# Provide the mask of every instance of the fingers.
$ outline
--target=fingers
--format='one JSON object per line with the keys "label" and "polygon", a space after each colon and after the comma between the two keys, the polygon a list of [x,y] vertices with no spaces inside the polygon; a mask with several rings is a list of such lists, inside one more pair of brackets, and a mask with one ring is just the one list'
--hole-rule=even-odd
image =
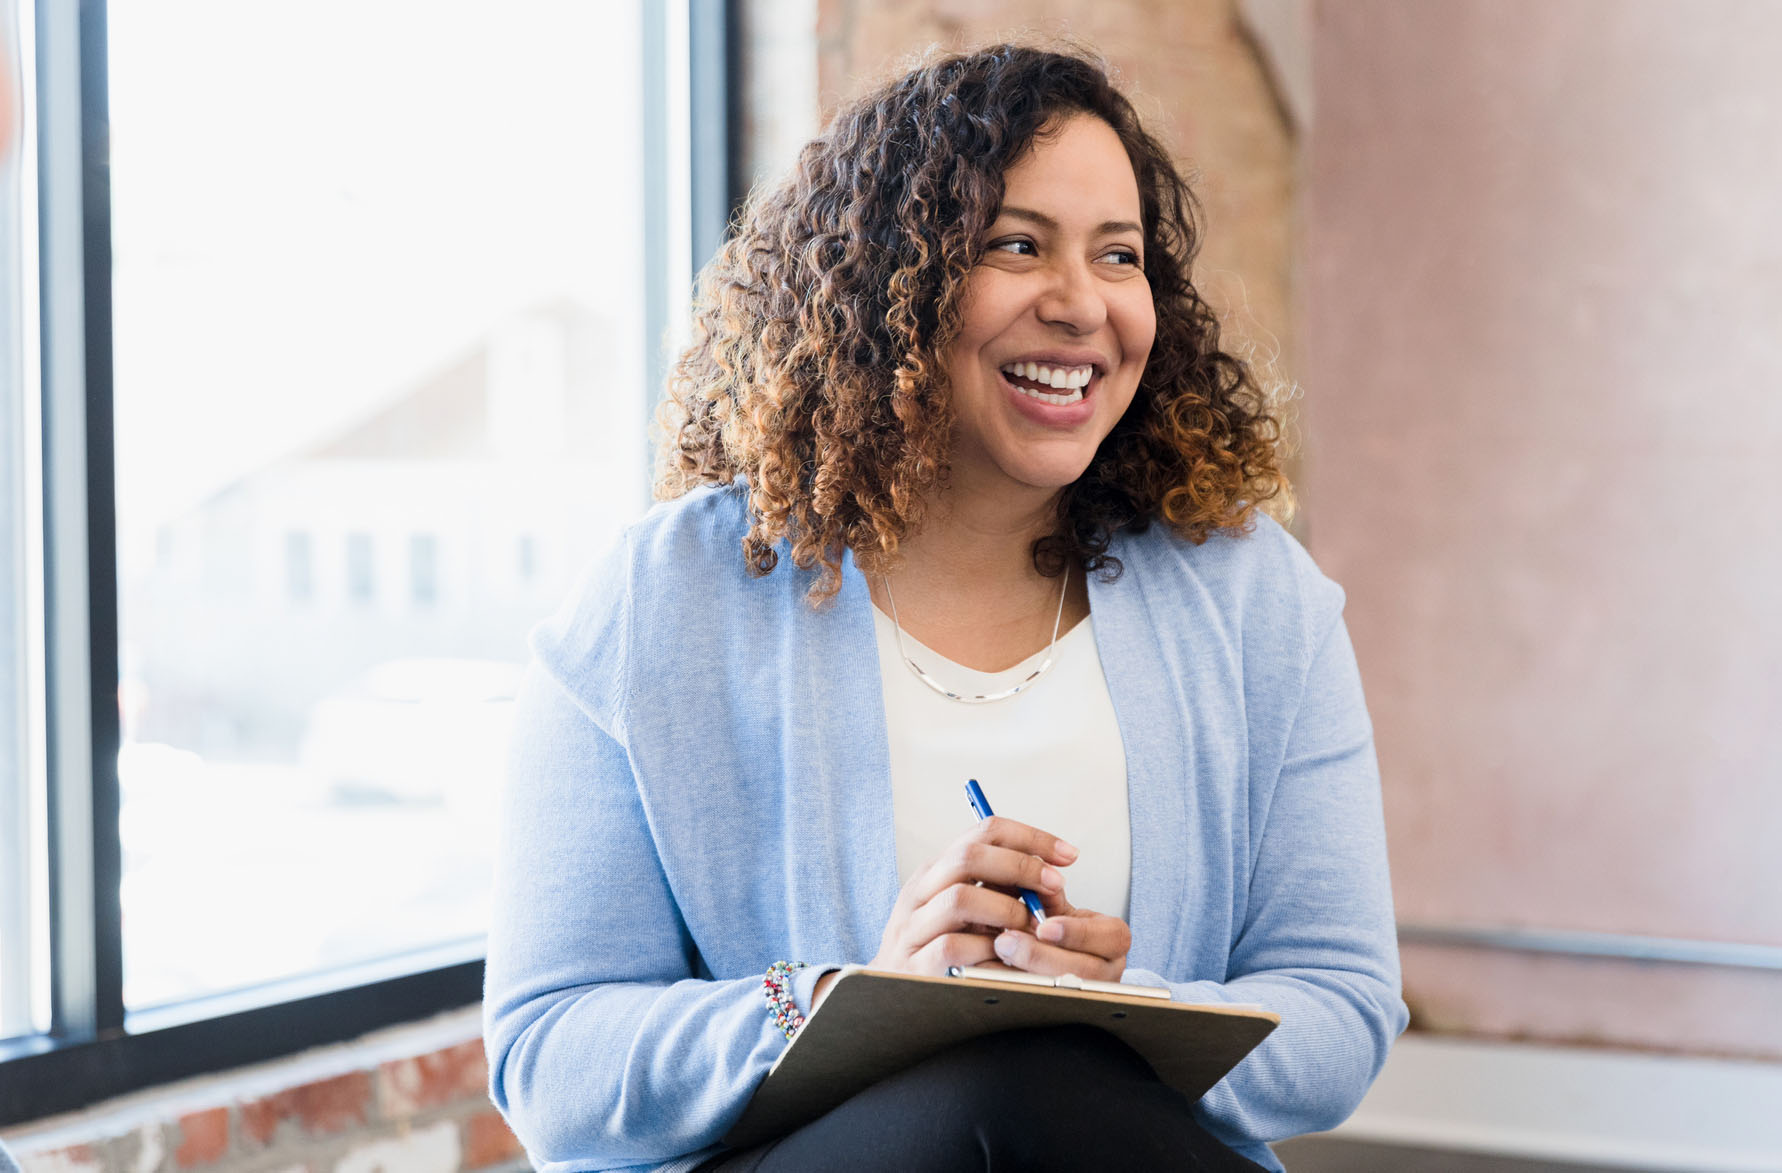
{"label": "fingers", "polygon": [[1032,973],[1051,976],[1069,973],[1088,980],[1118,981],[1125,968],[1125,958],[1105,959],[1092,954],[1077,952],[1041,942],[1028,933],[1011,930],[998,935],[992,943],[995,956],[1010,967]]}
{"label": "fingers", "polygon": [[1085,910],[1074,910],[1070,915],[1052,916],[1035,930],[1035,936],[1042,943],[1057,946],[1068,951],[1090,954],[1105,960],[1123,958],[1130,952],[1131,932],[1129,926],[1121,919]]}
{"label": "fingers", "polygon": [[1029,911],[1019,899],[987,887],[979,887],[965,883],[956,883],[923,903],[909,915],[900,934],[905,948],[915,954],[931,939],[981,926],[992,931],[1028,927],[1031,923]]}
{"label": "fingers", "polygon": [[997,963],[994,948],[994,938],[988,935],[969,933],[951,933],[933,938],[911,956],[910,972],[944,975],[950,966],[976,966]]}
{"label": "fingers", "polygon": [[1040,899],[1043,911],[1048,919],[1071,914],[1075,909],[1068,900],[1065,893],[1062,889],[1055,893],[1036,889],[1036,894]]}
{"label": "fingers", "polygon": [[[1041,902],[1041,909],[1047,917],[1067,915],[1073,911],[1073,907],[1068,900],[1064,891],[1050,892],[1043,889],[1032,889]],[[987,884],[982,886],[1020,900],[1022,891],[1017,887]]]}
{"label": "fingers", "polygon": [[1034,973],[1054,976],[1067,973],[1095,980],[1117,981],[1124,972],[1131,940],[1130,929],[1120,919],[1091,913],[1050,918],[1033,933],[1011,930],[1000,933],[993,943],[996,957],[1011,967]]}
{"label": "fingers", "polygon": [[1061,867],[1073,863],[1078,857],[1078,849],[1055,835],[1015,820],[996,816],[978,822],[968,837],[1039,856],[1048,863]]}
{"label": "fingers", "polygon": [[1062,895],[1064,882],[1061,872],[1034,855],[987,843],[965,841],[955,845],[915,881],[912,892],[913,902],[918,907],[954,885],[981,883],[1004,891],[1027,887],[1044,897]]}
{"label": "fingers", "polygon": [[994,817],[983,820],[953,843],[947,852],[904,885],[885,929],[874,968],[943,974],[947,966],[996,964],[995,941],[999,933],[1034,927],[1029,913],[1016,892],[1022,888],[1035,892],[1049,917],[1074,912],[1064,894],[1064,876],[1057,870],[1078,858],[1077,848],[1048,833],[1011,819]]}
{"label": "fingers", "polygon": [[917,907],[956,883],[981,883],[1006,889],[1027,888],[1039,894],[1049,913],[1063,892],[1064,880],[1058,868],[1076,857],[1075,849],[1052,835],[1013,820],[995,817],[981,821],[972,831],[954,842],[946,853],[929,866],[910,886],[911,907]]}

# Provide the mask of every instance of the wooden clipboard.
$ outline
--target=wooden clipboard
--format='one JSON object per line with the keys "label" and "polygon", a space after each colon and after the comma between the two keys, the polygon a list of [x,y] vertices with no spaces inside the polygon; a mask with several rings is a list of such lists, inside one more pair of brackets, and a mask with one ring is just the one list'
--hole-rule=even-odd
{"label": "wooden clipboard", "polygon": [[852,966],[844,969],[821,1003],[771,1069],[723,1142],[738,1149],[761,1143],[815,1119],[872,1084],[957,1043],[998,1031],[1084,1023],[1110,1031],[1146,1059],[1162,1080],[1192,1101],[1200,1098],[1279,1024],[1279,1015],[1254,1008],[1176,1003],[1161,998],[962,977],[942,978],[889,973]]}

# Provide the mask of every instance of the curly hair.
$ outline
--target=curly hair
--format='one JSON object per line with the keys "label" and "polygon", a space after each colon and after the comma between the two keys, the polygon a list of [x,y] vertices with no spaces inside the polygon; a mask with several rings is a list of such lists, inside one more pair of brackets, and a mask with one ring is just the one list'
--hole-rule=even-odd
{"label": "curly hair", "polygon": [[1059,495],[1055,530],[1033,544],[1035,568],[1052,577],[1074,565],[1115,578],[1122,567],[1108,551],[1113,533],[1160,522],[1198,545],[1216,530],[1247,531],[1264,501],[1291,501],[1278,456],[1281,423],[1246,364],[1220,348],[1218,320],[1188,278],[1199,243],[1199,205],[1162,145],[1147,133],[1102,64],[1085,54],[1006,44],[931,61],[842,108],[778,186],[755,194],[740,213],[736,231],[701,275],[690,346],[675,364],[663,408],[657,498],[675,498],[700,485],[746,482],[750,524],[742,549],[752,574],[771,573],[786,542],[795,567],[819,570],[807,596],[816,605],[837,593],[844,550],[870,575],[894,569],[900,544],[921,523],[925,500],[947,477],[953,416],[943,354],[960,331],[964,290],[1002,203],[1004,173],[1064,117],[1092,114],[1115,130],[1132,163],[1141,200],[1146,275],[1156,311],[1156,337],[1137,394],[1082,476]]}

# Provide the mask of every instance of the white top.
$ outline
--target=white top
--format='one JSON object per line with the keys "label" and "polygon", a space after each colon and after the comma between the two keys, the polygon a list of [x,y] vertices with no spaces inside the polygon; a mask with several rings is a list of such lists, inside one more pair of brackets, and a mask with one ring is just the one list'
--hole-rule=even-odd
{"label": "white top", "polygon": [[[1067,899],[1074,905],[1127,919],[1131,868],[1131,842],[1124,747],[1088,618],[1058,638],[1052,670],[1018,695],[988,704],[966,704],[944,698],[919,680],[901,660],[892,619],[873,608],[887,723],[899,881],[904,883],[976,822],[963,785],[975,776],[994,811],[1060,836],[1080,849],[1079,859],[1064,870]],[[1013,686],[1035,670],[1047,654],[1044,650],[1003,672],[984,673],[956,664],[904,633],[903,645],[928,674],[957,693],[988,694]]]}

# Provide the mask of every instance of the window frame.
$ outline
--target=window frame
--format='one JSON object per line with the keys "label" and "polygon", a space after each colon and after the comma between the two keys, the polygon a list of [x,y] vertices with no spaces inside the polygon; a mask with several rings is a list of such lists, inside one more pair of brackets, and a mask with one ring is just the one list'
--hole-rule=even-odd
{"label": "window frame", "polygon": [[[50,1030],[0,1041],[0,1127],[35,1120],[167,1081],[276,1058],[479,1002],[483,983],[483,941],[476,939],[143,1011],[126,1011],[123,997],[118,703],[119,671],[113,416],[111,228],[106,0],[23,0],[34,13],[35,42],[17,49],[33,56],[36,87],[25,108],[35,114],[41,351],[45,750],[49,810]],[[741,195],[735,150],[735,0],[683,0],[673,5],[643,4],[645,187],[646,402],[653,406],[669,364],[663,340],[700,264],[719,247]]]}

